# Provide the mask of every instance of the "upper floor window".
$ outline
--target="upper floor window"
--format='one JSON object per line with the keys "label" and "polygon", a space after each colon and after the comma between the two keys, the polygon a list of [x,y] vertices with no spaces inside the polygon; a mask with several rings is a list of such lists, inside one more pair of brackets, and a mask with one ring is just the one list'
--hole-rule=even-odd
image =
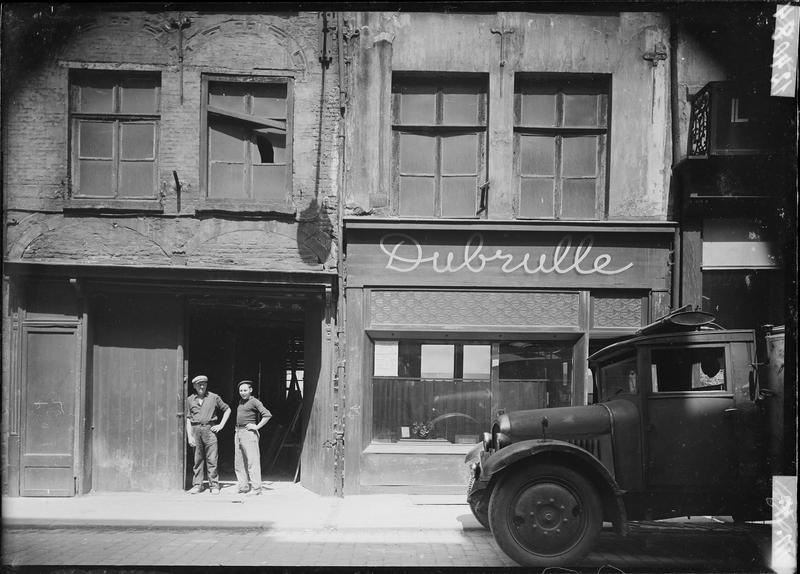
{"label": "upper floor window", "polygon": [[205,191],[207,200],[233,200],[238,203],[267,204],[287,204],[291,186],[291,83],[287,78],[245,77],[239,78],[210,76],[204,78],[204,103],[203,116],[205,121],[206,139],[203,152],[205,156]]}
{"label": "upper floor window", "polygon": [[481,78],[450,75],[438,76],[395,75],[392,88],[393,144],[393,185],[394,211],[401,216],[456,218],[474,217],[478,214],[480,186],[486,179],[486,136],[487,114],[486,80]]}
{"label": "upper floor window", "polygon": [[160,75],[151,73],[86,70],[72,72],[70,86],[70,110],[72,141],[72,193],[74,197],[128,199],[155,199],[157,191],[157,154],[160,105]]}
{"label": "upper floor window", "polygon": [[517,212],[520,218],[577,219],[601,219],[605,210],[606,170],[608,142],[608,106],[609,80],[604,77],[584,77],[573,75],[534,74],[518,75],[515,81],[515,97],[514,104],[515,174],[519,189]]}

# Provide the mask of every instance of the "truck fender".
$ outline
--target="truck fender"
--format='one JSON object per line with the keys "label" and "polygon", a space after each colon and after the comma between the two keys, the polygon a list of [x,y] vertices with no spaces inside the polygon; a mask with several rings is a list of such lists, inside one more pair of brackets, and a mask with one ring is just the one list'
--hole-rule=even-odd
{"label": "truck fender", "polygon": [[557,459],[583,473],[596,486],[603,500],[605,510],[610,513],[617,532],[621,534],[627,534],[627,517],[622,496],[624,492],[606,467],[595,457],[580,447],[568,442],[550,439],[532,439],[512,444],[490,455],[483,461],[480,478],[482,482],[488,483],[519,462],[546,455],[555,455]]}

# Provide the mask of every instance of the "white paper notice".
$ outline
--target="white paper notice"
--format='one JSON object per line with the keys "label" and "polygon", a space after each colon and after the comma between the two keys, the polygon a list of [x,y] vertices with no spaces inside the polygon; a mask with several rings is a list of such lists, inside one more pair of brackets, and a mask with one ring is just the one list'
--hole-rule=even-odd
{"label": "white paper notice", "polygon": [[376,341],[374,349],[374,376],[381,376],[394,377],[398,376],[398,341]]}

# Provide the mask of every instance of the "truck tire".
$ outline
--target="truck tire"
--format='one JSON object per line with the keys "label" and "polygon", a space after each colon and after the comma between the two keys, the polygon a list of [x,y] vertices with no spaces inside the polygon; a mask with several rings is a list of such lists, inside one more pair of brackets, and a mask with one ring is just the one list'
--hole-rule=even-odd
{"label": "truck tire", "polygon": [[544,566],[575,565],[592,547],[602,526],[602,507],[597,491],[585,477],[569,468],[555,464],[536,464],[530,463],[504,476],[494,489],[490,499],[489,512],[490,528],[497,543],[507,555],[523,566]]}
{"label": "truck tire", "polygon": [[488,516],[488,512],[485,505],[481,508],[479,508],[478,500],[473,499],[469,501],[469,505],[473,515],[482,526],[487,529],[490,529],[489,521]]}

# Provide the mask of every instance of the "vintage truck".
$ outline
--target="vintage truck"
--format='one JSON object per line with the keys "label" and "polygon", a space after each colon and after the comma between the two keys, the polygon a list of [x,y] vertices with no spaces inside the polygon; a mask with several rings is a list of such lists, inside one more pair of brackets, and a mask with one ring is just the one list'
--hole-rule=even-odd
{"label": "vintage truck", "polygon": [[604,522],[612,523],[617,534],[627,534],[629,521],[696,515],[732,516],[736,519],[768,519],[771,476],[782,473],[784,445],[783,394],[783,328],[766,328],[760,343],[768,359],[760,364],[756,356],[757,338],[754,330],[725,330],[715,325],[710,314],[683,308],[640,330],[634,337],[608,346],[588,357],[594,380],[594,404],[520,411],[499,415],[482,441],[466,457],[471,473],[467,499],[477,520],[491,531],[499,546],[514,560],[524,566],[549,566],[574,564],[592,548]]}

